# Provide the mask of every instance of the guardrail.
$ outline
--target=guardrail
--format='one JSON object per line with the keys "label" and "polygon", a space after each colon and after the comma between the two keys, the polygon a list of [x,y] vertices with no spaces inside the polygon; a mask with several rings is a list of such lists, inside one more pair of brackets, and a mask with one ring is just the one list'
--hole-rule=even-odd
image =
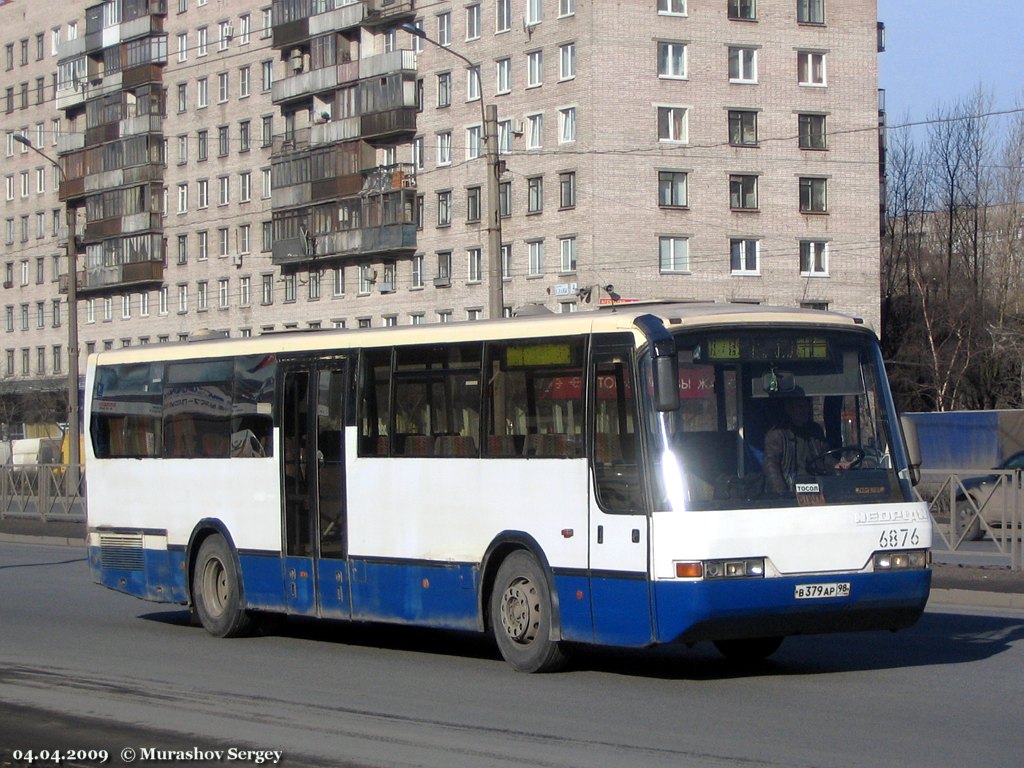
{"label": "guardrail", "polygon": [[949,551],[968,552],[973,556],[1007,563],[1013,571],[1024,570],[1024,553],[1022,549],[1022,526],[1024,499],[1021,470],[976,470],[930,469],[921,471],[921,482],[918,487],[923,499],[928,502],[936,536],[942,540]]}
{"label": "guardrail", "polygon": [[85,474],[80,466],[77,487],[69,487],[67,465],[61,464],[45,464],[47,465],[0,466],[0,519],[14,518],[48,521],[85,522],[86,516],[85,493]]}

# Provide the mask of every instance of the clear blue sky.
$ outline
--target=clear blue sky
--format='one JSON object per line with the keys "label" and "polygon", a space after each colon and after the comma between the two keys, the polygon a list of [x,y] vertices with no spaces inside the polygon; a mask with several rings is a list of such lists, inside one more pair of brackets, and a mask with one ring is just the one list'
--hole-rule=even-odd
{"label": "clear blue sky", "polygon": [[908,117],[913,121],[926,119],[940,104],[949,105],[967,96],[980,84],[993,93],[995,110],[1024,106],[1024,0],[878,0],[878,16],[886,27],[887,51],[879,56],[879,87],[886,89],[888,123],[893,126]]}

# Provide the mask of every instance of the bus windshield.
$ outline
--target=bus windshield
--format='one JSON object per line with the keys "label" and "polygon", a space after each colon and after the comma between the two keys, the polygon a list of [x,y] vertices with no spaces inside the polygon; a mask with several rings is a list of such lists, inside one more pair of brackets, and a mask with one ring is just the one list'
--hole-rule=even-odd
{"label": "bus windshield", "polygon": [[[718,329],[701,333],[680,333],[675,337],[679,361],[679,410],[651,416],[651,456],[655,457],[654,502],[655,510],[696,510],[876,503],[913,500],[901,444],[894,441],[895,418],[877,345],[871,334],[815,329],[772,330]],[[645,378],[652,382],[649,359]]]}

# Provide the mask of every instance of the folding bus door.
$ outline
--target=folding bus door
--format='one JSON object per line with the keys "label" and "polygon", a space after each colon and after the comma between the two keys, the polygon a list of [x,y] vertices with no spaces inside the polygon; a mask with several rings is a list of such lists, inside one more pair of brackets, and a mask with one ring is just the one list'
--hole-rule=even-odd
{"label": "folding bus door", "polygon": [[652,634],[649,568],[649,519],[645,511],[637,408],[638,390],[633,379],[631,358],[632,342],[628,334],[618,344],[615,337],[595,337],[592,355],[590,410],[592,440],[591,461],[593,487],[590,496],[590,576],[595,642],[642,646],[650,641]]}
{"label": "folding bus door", "polygon": [[281,439],[283,519],[285,545],[284,572],[285,601],[290,614],[346,618],[350,617],[350,599],[347,576],[344,456],[344,425],[348,375],[346,359],[283,362]]}

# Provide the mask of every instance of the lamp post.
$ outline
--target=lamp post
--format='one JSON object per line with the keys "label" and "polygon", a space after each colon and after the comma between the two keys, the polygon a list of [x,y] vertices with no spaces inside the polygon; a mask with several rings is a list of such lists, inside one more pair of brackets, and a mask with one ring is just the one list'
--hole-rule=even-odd
{"label": "lamp post", "polygon": [[[74,241],[74,220],[72,208],[65,201],[65,215],[68,232],[66,250],[69,277],[67,294],[68,314],[68,370],[67,387],[68,409],[68,452],[67,485],[70,492],[77,494],[79,487],[80,446],[79,407],[78,401],[79,371],[77,302],[77,268]],[[22,134],[14,133],[13,139],[37,153],[57,169],[62,183],[66,185],[66,176],[61,164],[32,144],[31,140]]]}
{"label": "lamp post", "polygon": [[[501,230],[499,185],[500,179],[500,168],[498,146],[497,115],[496,105],[484,105],[482,90],[482,72],[478,77],[480,93],[481,128],[485,147],[487,168],[487,195],[488,223],[487,228],[488,314],[491,319],[501,318],[504,314],[503,279],[501,257]],[[477,65],[465,56],[427,36],[424,30],[411,23],[399,24],[401,29],[416,37],[426,41],[466,63],[472,71]]]}

